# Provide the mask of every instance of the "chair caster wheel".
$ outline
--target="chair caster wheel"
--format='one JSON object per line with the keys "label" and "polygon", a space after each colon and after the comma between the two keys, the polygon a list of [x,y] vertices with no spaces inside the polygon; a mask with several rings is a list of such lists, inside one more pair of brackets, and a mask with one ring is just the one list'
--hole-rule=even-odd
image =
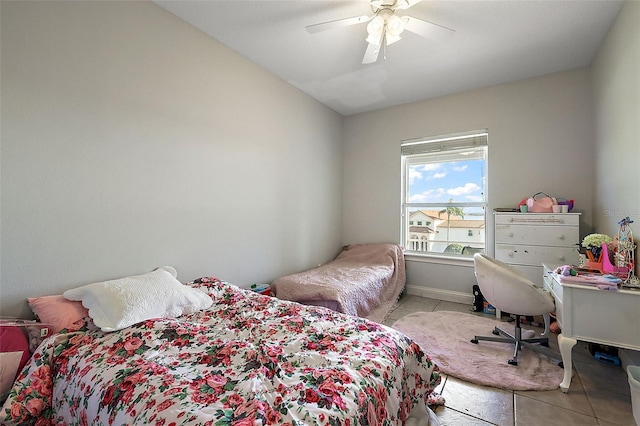
{"label": "chair caster wheel", "polygon": [[478,344],[478,340],[476,339],[471,339],[470,342],[476,344]]}
{"label": "chair caster wheel", "polygon": [[511,365],[518,365],[518,364],[517,360],[511,359],[509,361],[508,359],[508,364]]}
{"label": "chair caster wheel", "polygon": [[561,368],[564,369],[564,364],[565,363],[561,362],[557,365]]}
{"label": "chair caster wheel", "polygon": [[492,332],[492,334],[496,335],[496,336],[500,334],[498,331],[499,330],[494,329]]}

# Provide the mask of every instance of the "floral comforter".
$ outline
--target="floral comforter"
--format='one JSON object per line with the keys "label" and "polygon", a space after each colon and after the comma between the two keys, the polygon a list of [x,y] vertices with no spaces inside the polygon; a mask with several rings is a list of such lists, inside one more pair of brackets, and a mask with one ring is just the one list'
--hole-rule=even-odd
{"label": "floral comforter", "polygon": [[120,331],[109,333],[101,332],[88,317],[82,330],[56,334],[43,342],[18,378],[0,414],[0,424],[161,425],[389,425],[403,424],[414,406],[423,407],[440,378],[436,367],[416,343],[400,333],[376,323],[317,307],[304,306],[251,292],[213,278],[202,278],[188,284],[205,290],[215,301],[210,309],[173,319],[152,319]]}

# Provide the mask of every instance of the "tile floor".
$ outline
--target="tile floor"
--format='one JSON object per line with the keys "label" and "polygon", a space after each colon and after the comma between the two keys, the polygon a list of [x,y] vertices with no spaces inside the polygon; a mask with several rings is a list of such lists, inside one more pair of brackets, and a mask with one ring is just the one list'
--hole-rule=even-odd
{"label": "tile floor", "polygon": [[[626,373],[621,367],[617,367],[594,360],[589,352],[587,343],[578,342],[573,351],[574,376],[568,393],[564,394],[560,390],[548,391],[508,391],[476,385],[451,377],[444,376],[438,390],[445,398],[445,405],[434,409],[442,425],[464,425],[535,426],[542,425],[557,426],[607,425],[635,425],[632,412],[630,390]],[[437,300],[411,295],[404,295],[385,321],[386,325],[391,325],[398,319],[412,312],[455,311],[470,313],[470,305]],[[550,347],[557,352],[556,334],[551,333]]]}

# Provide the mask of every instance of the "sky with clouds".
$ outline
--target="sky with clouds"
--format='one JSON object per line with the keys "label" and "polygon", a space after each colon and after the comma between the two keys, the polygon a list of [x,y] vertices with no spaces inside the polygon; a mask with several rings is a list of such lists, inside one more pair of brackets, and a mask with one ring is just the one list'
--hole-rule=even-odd
{"label": "sky with clouds", "polygon": [[409,203],[447,203],[452,199],[456,202],[483,202],[484,160],[469,160],[467,161],[449,162],[433,164],[414,165],[409,167]]}

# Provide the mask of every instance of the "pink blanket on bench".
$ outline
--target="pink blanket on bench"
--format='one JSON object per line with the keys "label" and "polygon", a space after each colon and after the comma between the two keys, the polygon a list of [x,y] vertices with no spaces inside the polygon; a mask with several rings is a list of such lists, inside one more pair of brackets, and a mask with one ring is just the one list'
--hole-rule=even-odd
{"label": "pink blanket on bench", "polygon": [[399,297],[406,283],[405,263],[402,247],[396,244],[358,244],[344,247],[343,251],[332,261],[310,270],[278,278],[271,285],[271,291],[278,298],[307,304],[325,306],[341,312],[356,316],[364,317],[377,322],[382,322]]}

